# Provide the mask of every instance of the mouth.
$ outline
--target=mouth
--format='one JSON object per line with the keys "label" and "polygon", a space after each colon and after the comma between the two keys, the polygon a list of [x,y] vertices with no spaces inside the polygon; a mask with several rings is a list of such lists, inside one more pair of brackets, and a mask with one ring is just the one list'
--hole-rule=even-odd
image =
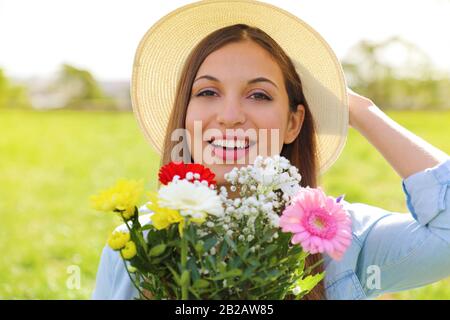
{"label": "mouth", "polygon": [[219,158],[223,160],[232,160],[236,161],[246,155],[251,147],[256,144],[256,141],[252,141],[247,137],[214,137],[208,141],[212,148],[213,154]]}

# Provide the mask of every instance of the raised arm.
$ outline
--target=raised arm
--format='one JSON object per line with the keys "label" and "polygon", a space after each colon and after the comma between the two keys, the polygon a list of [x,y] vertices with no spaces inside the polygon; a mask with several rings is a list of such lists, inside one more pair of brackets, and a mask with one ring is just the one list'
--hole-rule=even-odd
{"label": "raised arm", "polygon": [[349,118],[350,125],[366,138],[381,154],[399,175],[404,179],[416,173],[435,166],[450,157],[446,153],[440,150],[400,125],[390,118],[383,112],[369,99],[357,94],[348,88],[349,108]]}

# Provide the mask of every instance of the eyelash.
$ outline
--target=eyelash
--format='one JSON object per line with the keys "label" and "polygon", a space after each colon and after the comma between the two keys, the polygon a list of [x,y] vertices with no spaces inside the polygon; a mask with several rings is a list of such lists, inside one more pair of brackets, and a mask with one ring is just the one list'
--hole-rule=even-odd
{"label": "eyelash", "polygon": [[[255,98],[255,100],[263,100],[272,101],[272,98],[265,94],[261,92],[256,92],[251,95],[259,95],[263,97],[261,98]],[[211,90],[204,90],[197,94],[196,97],[207,97],[212,95],[203,95],[204,93],[209,92],[216,94],[215,93],[215,92]]]}

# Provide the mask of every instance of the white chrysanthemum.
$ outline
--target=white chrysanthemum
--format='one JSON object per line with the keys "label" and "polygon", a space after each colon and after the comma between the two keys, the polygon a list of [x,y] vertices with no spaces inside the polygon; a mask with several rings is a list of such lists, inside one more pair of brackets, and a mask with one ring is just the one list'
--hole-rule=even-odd
{"label": "white chrysanthemum", "polygon": [[197,213],[195,214],[204,213],[216,216],[222,216],[224,212],[221,199],[217,194],[217,192],[202,184],[194,184],[185,180],[179,180],[177,181],[173,181],[168,184],[161,187],[158,192],[159,202],[161,206],[167,207],[172,209],[179,210],[182,215],[184,214]]}

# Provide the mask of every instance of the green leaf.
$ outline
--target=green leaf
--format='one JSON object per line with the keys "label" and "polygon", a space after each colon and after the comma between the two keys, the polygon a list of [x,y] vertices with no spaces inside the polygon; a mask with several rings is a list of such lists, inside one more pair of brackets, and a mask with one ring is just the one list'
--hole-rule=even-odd
{"label": "green leaf", "polygon": [[162,254],[166,249],[166,245],[162,243],[162,244],[157,245],[152,248],[149,253],[149,256],[152,257],[156,257]]}
{"label": "green leaf", "polygon": [[200,279],[196,280],[193,284],[193,287],[198,289],[202,289],[207,288],[210,284],[210,282],[204,279]]}
{"label": "green leaf", "polygon": [[204,250],[203,243],[199,241],[199,242],[196,243],[194,247],[197,253],[200,255],[204,253]]}
{"label": "green leaf", "polygon": [[212,236],[204,240],[204,242],[203,246],[205,251],[207,251],[211,249],[217,242],[217,238],[214,236]]}
{"label": "green leaf", "polygon": [[188,240],[192,245],[196,245],[195,244],[197,237],[197,231],[196,224],[191,222],[188,227],[187,230]]}
{"label": "green leaf", "polygon": [[146,225],[142,226],[141,230],[144,231],[149,230],[153,230],[154,228],[154,226],[150,224],[144,224]]}
{"label": "green leaf", "polygon": [[269,261],[269,264],[272,266],[280,263],[277,259],[277,257],[276,256],[272,256]]}
{"label": "green leaf", "polygon": [[244,270],[242,277],[245,278],[243,279],[250,278],[252,276],[257,268],[257,266],[250,266],[248,267]]}
{"label": "green leaf", "polygon": [[150,245],[155,245],[160,243],[164,243],[164,232],[160,232],[163,230],[159,230],[153,229],[154,230],[149,230],[149,232],[147,234],[147,243]]}
{"label": "green leaf", "polygon": [[324,278],[325,272],[324,272],[319,273],[314,275],[310,275],[296,282],[296,285],[300,287],[302,292],[309,292]]}
{"label": "green leaf", "polygon": [[240,269],[233,269],[223,273],[222,273],[217,276],[210,278],[212,280],[221,280],[227,278],[234,277],[242,275],[242,270]]}
{"label": "green leaf", "polygon": [[230,277],[238,276],[242,275],[242,271],[243,270],[239,269],[235,268],[237,269],[233,269],[227,272],[227,276]]}
{"label": "green leaf", "polygon": [[180,286],[188,285],[190,281],[190,274],[189,270],[184,270],[181,276],[180,282]]}
{"label": "green leaf", "polygon": [[240,268],[242,265],[242,261],[239,255],[235,256],[232,260],[230,260],[228,264],[230,268]]}
{"label": "green leaf", "polygon": [[223,260],[225,256],[226,256],[228,252],[228,247],[229,249],[227,242],[223,242],[220,248],[219,255],[219,259],[222,260]]}
{"label": "green leaf", "polygon": [[264,256],[269,255],[276,250],[277,250],[278,246],[279,245],[274,244],[270,244],[272,245],[267,246],[262,253],[261,256]]}
{"label": "green leaf", "polygon": [[195,281],[199,279],[200,278],[200,274],[198,270],[197,266],[193,257],[191,257],[187,262],[187,266],[191,272],[192,280]]}
{"label": "green leaf", "polygon": [[279,270],[274,269],[269,271],[268,272],[268,276],[269,276],[271,281],[275,281],[277,278],[281,276],[281,274]]}
{"label": "green leaf", "polygon": [[181,280],[180,276],[173,268],[166,264],[166,267],[169,269],[173,276],[175,281],[177,284],[177,285],[181,286]]}
{"label": "green leaf", "polygon": [[252,260],[254,259],[250,260],[249,259],[248,263],[253,266],[255,267],[259,267],[261,264],[259,260]]}
{"label": "green leaf", "polygon": [[236,251],[236,245],[232,239],[231,239],[226,235],[225,235],[224,239],[233,250]]}
{"label": "green leaf", "polygon": [[205,262],[207,269],[212,270],[216,270],[216,261],[215,256],[206,256]]}

